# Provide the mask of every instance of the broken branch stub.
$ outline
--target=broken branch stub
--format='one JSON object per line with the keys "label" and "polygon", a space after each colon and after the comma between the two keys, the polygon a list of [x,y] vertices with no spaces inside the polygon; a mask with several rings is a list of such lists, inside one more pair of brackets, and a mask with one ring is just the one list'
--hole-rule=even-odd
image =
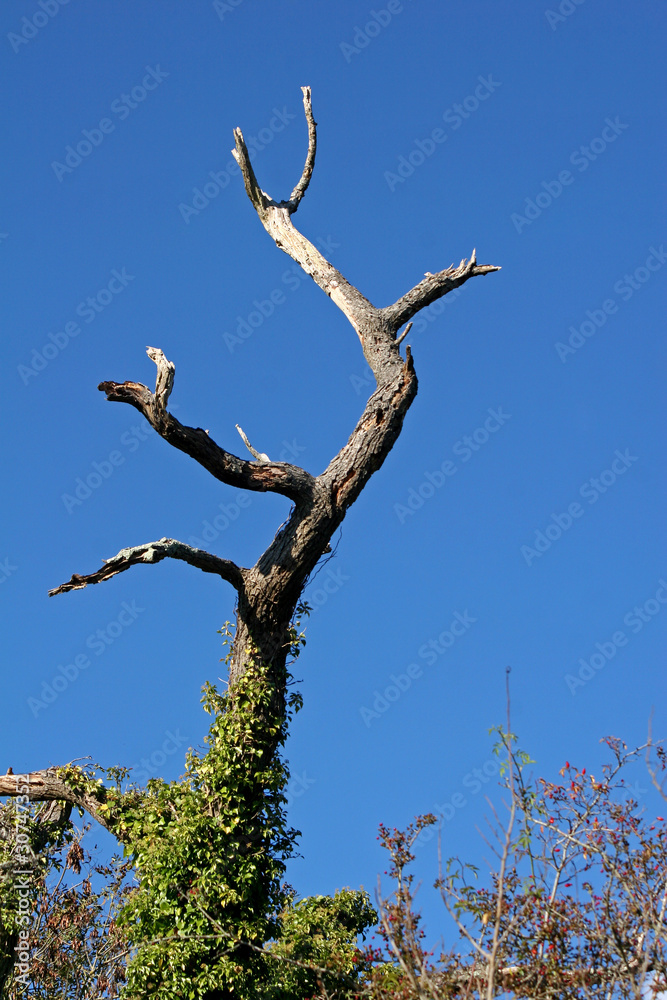
{"label": "broken branch stub", "polygon": [[157,367],[155,397],[155,402],[161,411],[165,411],[167,403],[173,387],[175,372],[175,365],[167,360],[163,352],[159,349],[151,347],[147,347],[146,352],[149,357],[154,361]]}

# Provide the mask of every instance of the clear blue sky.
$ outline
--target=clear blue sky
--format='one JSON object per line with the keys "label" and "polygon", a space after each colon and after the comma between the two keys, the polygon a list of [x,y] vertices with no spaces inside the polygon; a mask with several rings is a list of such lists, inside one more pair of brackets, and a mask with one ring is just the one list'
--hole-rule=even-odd
{"label": "clear blue sky", "polygon": [[[130,545],[170,535],[250,565],[270,541],[289,508],[282,498],[255,494],[243,499],[155,436],[131,407],[107,403],[95,387],[103,380],[154,382],[146,345],[159,346],[176,365],[174,413],[241,455],[238,422],[258,449],[319,473],[347,439],[370,389],[357,338],[340,312],[267,238],[230,166],[233,126],[256,138],[254,163],[262,187],[286,198],[300,173],[307,144],[299,86],[311,85],[320,141],[314,179],[294,221],[375,305],[389,304],[423,277],[471,253],[503,271],[471,282],[416,321],[410,339],[421,386],[398,445],[347,517],[336,556],[311,585],[307,649],[298,665],[306,706],[294,724],[287,752],[295,775],[290,815],[304,835],[289,877],[303,895],[374,882],[384,864],[375,840],[378,821],[401,826],[418,812],[444,812],[445,854],[482,855],[476,831],[496,782],[487,728],[504,720],[504,669],[512,665],[512,722],[542,775],[553,778],[565,759],[596,768],[605,734],[641,743],[654,705],[654,734],[665,736],[663,647],[667,593],[661,488],[664,352],[660,343],[667,264],[663,188],[664,10],[657,2],[558,3],[400,2],[107,2],[6,0],[0,13],[5,152],[1,162],[0,265],[3,270],[4,468],[1,608],[5,619],[1,768],[35,769],[87,755],[173,778],[181,773],[185,748],[201,743],[207,724],[198,702],[202,683],[221,674],[219,626],[234,613],[232,589],[178,562],[133,570],[103,585],[49,600],[46,591]],[[419,852],[418,873],[427,884],[437,872],[433,843]],[[430,932],[438,931],[439,908],[422,891]],[[50,705],[41,704],[55,676],[60,690]]]}

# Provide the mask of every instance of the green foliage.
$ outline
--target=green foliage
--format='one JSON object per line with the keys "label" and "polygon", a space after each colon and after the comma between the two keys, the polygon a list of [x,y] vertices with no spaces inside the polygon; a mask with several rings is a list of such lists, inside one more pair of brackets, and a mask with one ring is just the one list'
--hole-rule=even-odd
{"label": "green foliage", "polygon": [[150,781],[143,796],[125,799],[120,826],[137,869],[140,884],[121,914],[120,921],[137,952],[128,967],[126,996],[201,997],[216,990],[233,990],[236,997],[257,996],[257,988],[266,977],[266,960],[257,949],[279,932],[278,915],[288,901],[282,882],[286,860],[292,853],[298,832],[288,827],[284,808],[288,769],[278,752],[286,737],[289,709],[275,710],[285,701],[281,690],[286,678],[275,678],[251,648],[247,650],[243,677],[224,695],[207,683],[202,700],[206,711],[213,716],[204,752],[188,752],[185,777],[179,782]]}
{"label": "green foliage", "polygon": [[59,848],[71,842],[73,836],[70,824],[53,821],[62,812],[56,802],[51,807],[30,803],[26,795],[22,795],[0,806],[0,968],[6,963],[20,932],[28,926],[47,869],[62,867]]}
{"label": "green foliage", "polygon": [[[333,899],[322,897],[294,904],[292,893],[283,881],[286,860],[293,854],[297,831],[287,826],[284,794],[290,773],[279,751],[286,738],[289,719],[302,702],[299,693],[286,694],[290,678],[286,667],[282,674],[268,668],[252,647],[245,650],[243,677],[223,695],[212,684],[205,685],[202,703],[212,718],[204,752],[188,752],[185,777],[177,782],[151,781],[141,797],[129,791],[120,803],[112,790],[105,806],[112,813],[120,807],[118,826],[136,866],[140,884],[122,911],[119,922],[136,952],[128,967],[125,996],[157,996],[166,1000],[212,996],[304,998],[303,990],[316,987],[317,975],[296,962],[336,967],[338,976],[352,981],[355,969],[356,936],[376,919],[365,894],[344,890]],[[295,659],[305,643],[299,617],[309,609],[301,605],[287,638],[288,652]],[[220,631],[231,654],[232,632],[227,622]]]}
{"label": "green foliage", "polygon": [[69,810],[56,801],[32,806],[18,799],[0,807],[0,996],[13,1000],[28,996],[45,1000],[57,997],[113,998],[118,996],[118,990],[124,979],[125,943],[115,926],[114,915],[129,888],[124,884],[130,864],[114,857],[107,866],[93,866],[89,855],[81,845],[88,827],[77,831],[69,821]]}
{"label": "green foliage", "polygon": [[[138,884],[122,889],[114,868],[109,870],[114,892],[105,896],[94,889],[86,876],[77,887],[57,885],[46,905],[45,881],[36,877],[28,910],[32,917],[31,942],[37,927],[50,944],[49,960],[31,964],[31,996],[70,996],[69,984],[83,968],[76,956],[88,956],[106,915],[110,975],[89,984],[87,996],[115,996],[124,978],[123,997],[202,998],[302,1000],[326,989],[330,998],[352,996],[368,966],[357,946],[357,938],[378,920],[366,892],[343,889],[333,897],[318,896],[296,902],[293,890],[284,881],[286,862],[294,853],[298,832],[288,826],[285,808],[289,770],[281,754],[291,716],[301,707],[301,695],[291,689],[289,666],[306,643],[300,620],[310,609],[300,604],[286,637],[287,666],[267,665],[251,645],[243,651],[243,670],[239,680],[223,694],[207,682],[201,701],[212,722],[202,748],[187,753],[185,774],[179,781],[150,780],[144,790],[127,785],[127,768],[69,765],[56,773],[83,801],[94,799],[96,811],[124,845],[124,875],[132,864]],[[17,899],[5,891],[0,902],[8,962],[16,923]],[[42,868],[58,875],[59,854],[37,851],[45,838],[32,817],[32,846]],[[77,840],[64,865],[78,874],[83,853]],[[233,632],[228,622],[220,631],[232,657]],[[72,840],[71,824],[57,832],[59,847]]]}
{"label": "green foliage", "polygon": [[[240,679],[224,694],[205,684],[202,702],[212,721],[202,749],[186,754],[186,774],[178,781],[151,780],[145,790],[125,786],[127,769],[69,765],[56,772],[93,814],[100,814],[125,846],[126,861],[93,868],[63,803],[32,805],[22,797],[0,808],[0,997],[111,999],[154,996],[160,1000],[413,1000],[427,996],[484,998],[490,992],[546,1000],[587,997],[603,986],[608,996],[640,996],[648,968],[655,971],[654,991],[665,990],[664,888],[667,883],[667,820],[645,818],[621,774],[653,744],[631,751],[617,739],[606,740],[614,758],[597,779],[567,762],[560,773],[564,783],[529,780],[530,757],[517,747],[517,736],[499,726],[494,731],[508,811],[506,823],[493,813],[499,868],[483,881],[475,867],[450,857],[435,883],[464,946],[438,956],[426,948],[413,886],[414,845],[423,830],[437,822],[432,814],[419,817],[403,831],[379,826],[380,840],[392,860],[386,873],[396,885],[389,898],[378,898],[379,918],[366,892],[347,889],[298,901],[283,876],[299,832],[287,826],[285,789],[290,775],[281,754],[291,714],[300,707],[300,695],[291,692],[288,667],[267,666],[253,648],[246,648]],[[657,789],[663,789],[667,755],[658,747],[648,771]],[[286,635],[285,649],[294,659],[305,643],[298,616]],[[376,943],[361,946],[358,939],[377,924]],[[130,888],[125,879],[133,865],[139,884]],[[16,952],[27,968],[10,969]],[[234,638],[228,623],[220,630],[228,643]]]}
{"label": "green foliage", "polygon": [[280,938],[270,945],[270,952],[275,958],[272,966],[269,987],[265,995],[278,1000],[301,1000],[315,995],[316,991],[332,998],[356,995],[361,977],[371,968],[356,945],[357,938],[377,923],[378,916],[366,892],[342,888],[333,896],[313,896],[295,903],[291,902],[281,916]]}

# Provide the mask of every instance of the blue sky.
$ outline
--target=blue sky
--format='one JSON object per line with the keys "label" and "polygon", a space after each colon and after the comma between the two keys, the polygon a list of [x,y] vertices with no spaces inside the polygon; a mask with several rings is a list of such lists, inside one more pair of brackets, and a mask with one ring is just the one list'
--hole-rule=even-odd
{"label": "blue sky", "polygon": [[[308,646],[297,668],[306,704],[290,735],[291,817],[304,836],[289,877],[302,895],[374,883],[384,863],[375,839],[377,824],[404,825],[418,812],[442,812],[445,854],[484,855],[476,830],[497,783],[487,730],[505,718],[504,671],[511,664],[513,727],[548,779],[568,760],[599,768],[605,734],[642,743],[653,706],[655,737],[665,736],[664,674],[667,568],[662,530],[663,352],[660,338],[667,270],[663,151],[664,11],[658,3],[398,2],[155,3],[7,0],[0,13],[0,69],[7,153],[1,161],[0,264],[4,272],[3,396],[5,481],[0,599],[5,623],[1,768],[34,769],[84,756],[171,778],[181,773],[186,746],[200,744],[206,729],[199,688],[221,674],[219,626],[234,613],[232,589],[180,563],[135,569],[103,585],[49,600],[46,591],[131,545],[170,535],[250,566],[270,541],[290,506],[282,497],[238,494],[156,437],[130,407],[107,403],[96,387],[101,380],[154,382],[145,346],[160,347],[177,368],[171,409],[182,422],[205,427],[222,446],[241,455],[238,422],[259,450],[319,473],[347,439],[371,389],[358,341],[343,315],[267,238],[231,165],[232,127],[255,139],[253,162],[262,187],[285,198],[299,177],[307,145],[300,86],[311,85],[320,141],[313,182],[294,222],[375,305],[388,305],[423,277],[477,251],[479,262],[503,266],[422,313],[409,336],[421,385],[398,444],[344,522],[336,555],[309,586]],[[432,844],[418,853],[417,869],[426,884],[437,874]],[[422,890],[429,932],[439,933],[440,909]],[[646,778],[637,772],[639,798],[654,809]]]}

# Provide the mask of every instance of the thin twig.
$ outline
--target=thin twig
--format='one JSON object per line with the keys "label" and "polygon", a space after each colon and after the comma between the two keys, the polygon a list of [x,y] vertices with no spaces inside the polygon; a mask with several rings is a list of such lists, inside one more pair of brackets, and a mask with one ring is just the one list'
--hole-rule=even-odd
{"label": "thin twig", "polygon": [[291,193],[289,201],[289,208],[291,213],[296,212],[310,182],[314,167],[317,143],[316,123],[313,117],[311,99],[311,87],[302,87],[304,110],[308,127],[308,149],[305,163],[301,178]]}

